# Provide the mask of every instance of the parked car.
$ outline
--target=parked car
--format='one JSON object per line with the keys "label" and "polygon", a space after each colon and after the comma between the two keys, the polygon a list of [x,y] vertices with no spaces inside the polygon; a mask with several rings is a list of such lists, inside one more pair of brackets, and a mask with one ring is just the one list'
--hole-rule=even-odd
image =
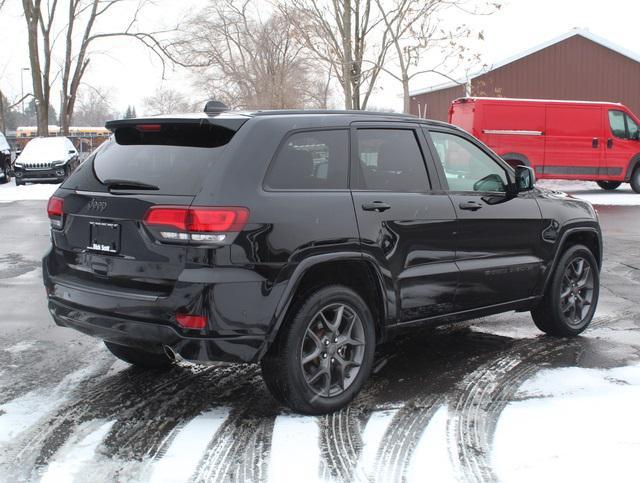
{"label": "parked car", "polygon": [[11,166],[11,150],[9,145],[3,133],[0,132],[0,183],[5,183],[9,182],[11,178],[10,175],[12,167]]}
{"label": "parked car", "polygon": [[347,404],[362,387],[372,370],[375,347],[404,330],[514,310],[531,312],[539,329],[554,336],[576,336],[588,326],[596,309],[602,253],[600,229],[595,211],[587,202],[534,187],[534,173],[527,167],[512,168],[479,141],[455,126],[404,115],[342,111],[283,111],[223,112],[211,107],[206,114],[117,120],[107,123],[115,138],[86,160],[55,193],[48,204],[53,246],[42,262],[50,311],[56,323],[104,339],[109,350],[124,361],[143,367],[168,368],[177,356],[192,361],[260,362],[266,384],[277,399],[297,411],[312,414],[330,412]]}
{"label": "parked car", "polygon": [[562,179],[595,181],[604,190],[614,190],[624,182],[629,182],[636,193],[640,193],[640,121],[625,105],[614,103],[573,101],[534,100],[496,98],[462,98],[453,102],[448,116],[451,123],[464,129],[485,143],[512,166],[525,165],[533,168],[540,179]]}
{"label": "parked car", "polygon": [[30,140],[14,163],[14,172],[16,185],[21,185],[27,182],[50,181],[61,181],[67,178],[72,171],[79,165],[79,158],[77,150],[71,141],[65,137],[40,137]]}

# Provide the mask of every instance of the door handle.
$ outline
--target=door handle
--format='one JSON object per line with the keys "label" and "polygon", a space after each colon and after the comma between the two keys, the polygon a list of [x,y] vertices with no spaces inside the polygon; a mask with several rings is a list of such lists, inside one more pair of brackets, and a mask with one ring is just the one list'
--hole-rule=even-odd
{"label": "door handle", "polygon": [[459,204],[459,208],[463,210],[476,211],[482,208],[482,205],[474,201],[468,201],[466,202],[462,202]]}
{"label": "door handle", "polygon": [[607,148],[610,149],[613,147],[613,139],[611,138],[610,137],[607,141]]}
{"label": "door handle", "polygon": [[392,207],[389,204],[381,201],[374,201],[372,202],[366,202],[362,204],[362,209],[365,211],[370,211],[383,212],[390,209]]}
{"label": "door handle", "polygon": [[599,144],[599,139],[597,138],[593,138],[592,141],[592,148],[598,148]]}

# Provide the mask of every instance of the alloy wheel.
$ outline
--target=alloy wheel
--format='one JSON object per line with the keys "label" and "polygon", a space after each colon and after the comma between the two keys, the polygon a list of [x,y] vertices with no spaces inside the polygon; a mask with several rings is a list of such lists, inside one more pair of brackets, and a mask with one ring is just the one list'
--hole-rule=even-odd
{"label": "alloy wheel", "polygon": [[365,354],[365,336],[363,322],[353,308],[343,303],[335,303],[322,308],[311,320],[306,329],[301,349],[300,360],[302,371],[307,385],[317,394],[324,397],[333,397],[343,393],[353,382],[359,373]]}
{"label": "alloy wheel", "polygon": [[594,285],[594,275],[593,270],[589,262],[584,257],[577,257],[570,261],[565,270],[561,284],[560,303],[560,308],[563,316],[568,324],[575,327],[581,325],[588,314],[593,301]]}

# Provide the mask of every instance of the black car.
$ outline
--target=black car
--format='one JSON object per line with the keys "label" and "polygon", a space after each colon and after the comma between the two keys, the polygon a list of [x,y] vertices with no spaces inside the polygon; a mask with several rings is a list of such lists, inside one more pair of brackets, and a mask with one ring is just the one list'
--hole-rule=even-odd
{"label": "black car", "polygon": [[42,262],[50,310],[57,324],[101,338],[116,356],[136,366],[166,368],[178,357],[194,361],[260,362],[265,382],[277,400],[300,412],[314,414],[336,410],[350,401],[364,384],[372,369],[375,348],[402,330],[509,311],[530,311],[538,328],[554,336],[576,336],[588,326],[596,310],[602,254],[601,231],[592,205],[559,193],[534,188],[534,174],[528,167],[514,170],[472,136],[448,124],[403,115],[342,111],[285,111],[223,112],[214,106],[201,115],[118,120],[107,123],[115,138],[78,168],[48,202],[53,247]]}
{"label": "black car", "polygon": [[16,185],[21,185],[27,182],[52,181],[60,182],[66,179],[69,175],[79,164],[79,155],[71,140],[65,137],[38,137],[29,141],[14,163],[14,172]]}

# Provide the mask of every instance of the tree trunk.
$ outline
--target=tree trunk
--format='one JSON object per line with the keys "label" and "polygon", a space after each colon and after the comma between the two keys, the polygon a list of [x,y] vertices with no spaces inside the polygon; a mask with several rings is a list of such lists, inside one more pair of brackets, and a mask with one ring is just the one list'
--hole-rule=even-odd
{"label": "tree trunk", "polygon": [[351,36],[352,28],[352,17],[351,0],[344,0],[343,9],[343,30],[342,35],[344,58],[342,69],[343,75],[343,84],[345,103],[345,109],[349,110],[354,108],[353,104],[352,83],[353,76],[352,69],[353,60],[352,57],[352,40]]}
{"label": "tree trunk", "polygon": [[403,96],[403,112],[409,115],[411,106],[410,103],[409,79],[405,74],[402,78]]}

